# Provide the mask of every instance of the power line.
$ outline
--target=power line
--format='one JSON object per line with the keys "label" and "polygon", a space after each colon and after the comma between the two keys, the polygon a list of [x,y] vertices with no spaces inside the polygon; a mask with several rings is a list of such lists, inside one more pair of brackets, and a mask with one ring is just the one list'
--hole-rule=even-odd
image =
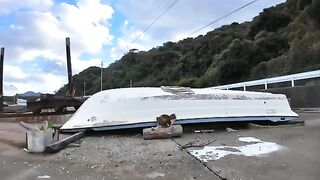
{"label": "power line", "polygon": [[152,10],[155,10],[159,8],[164,1],[165,3],[165,0],[163,1],[156,1],[156,3],[154,3],[152,7],[144,14],[145,17],[149,16],[152,12],[155,12]]}
{"label": "power line", "polygon": [[[165,2],[169,0],[159,0],[161,1],[156,1],[156,3],[154,3],[154,4],[143,16],[143,18],[148,18],[144,20],[150,21],[149,20],[153,19],[153,18],[157,13],[157,11],[162,9],[162,8],[166,6],[165,4],[167,3]],[[148,24],[150,23],[145,23],[145,25]]]}
{"label": "power line", "polygon": [[[158,0],[157,2],[152,5],[150,9],[144,13],[142,17],[146,17],[146,19],[144,19],[144,23],[140,26],[138,27],[141,29],[145,29],[154,19],[159,13],[160,12],[167,7],[167,6],[170,2],[170,0]],[[128,41],[130,42],[129,46],[134,42],[129,39]],[[125,53],[126,50],[125,49],[123,53]],[[139,35],[141,36],[140,33]],[[136,36],[135,38],[137,38]],[[131,39],[133,39],[132,37]]]}
{"label": "power line", "polygon": [[138,40],[150,27],[154,24],[168,11],[179,1],[177,0],[176,0],[168,6],[162,13],[158,16],[144,29],[142,33],[140,33],[132,42],[131,40],[131,44]]}
{"label": "power line", "polygon": [[219,21],[224,18],[225,18],[234,13],[254,3],[259,0],[255,0],[253,1],[252,1],[240,7],[225,15],[217,19],[202,27],[191,33],[190,35],[192,35],[198,32],[211,25]]}
{"label": "power line", "polygon": [[144,22],[140,27],[141,29],[145,29],[159,14],[164,9],[170,4],[169,0],[160,0],[156,2],[142,17],[145,18],[144,21]]}

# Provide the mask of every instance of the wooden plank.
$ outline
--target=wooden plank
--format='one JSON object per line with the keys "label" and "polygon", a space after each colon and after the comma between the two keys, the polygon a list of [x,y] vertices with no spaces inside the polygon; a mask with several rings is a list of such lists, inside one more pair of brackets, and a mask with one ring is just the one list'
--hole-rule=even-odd
{"label": "wooden plank", "polygon": [[154,139],[165,139],[169,138],[182,136],[183,130],[181,125],[173,125],[173,126],[166,128],[157,127],[153,128],[149,128],[143,129],[143,137],[145,140]]}
{"label": "wooden plank", "polygon": [[45,148],[45,152],[48,153],[54,153],[59,151],[65,148],[71,143],[72,143],[77,140],[80,139],[85,136],[85,132],[83,131],[84,132],[79,132],[68,137],[59,141],[53,143],[49,145]]}

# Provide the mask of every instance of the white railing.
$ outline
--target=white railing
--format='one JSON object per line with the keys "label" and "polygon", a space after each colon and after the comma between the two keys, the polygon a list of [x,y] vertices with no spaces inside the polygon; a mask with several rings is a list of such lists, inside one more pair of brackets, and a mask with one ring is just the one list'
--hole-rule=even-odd
{"label": "white railing", "polygon": [[316,71],[312,71],[294,74],[276,77],[263,79],[250,81],[237,83],[225,85],[211,87],[211,88],[218,89],[224,89],[228,90],[229,89],[243,87],[243,90],[246,91],[246,87],[252,86],[263,85],[264,85],[265,89],[268,89],[268,84],[278,83],[285,82],[291,82],[291,87],[294,87],[294,81],[299,80],[316,78],[320,77],[320,70],[314,70]]}

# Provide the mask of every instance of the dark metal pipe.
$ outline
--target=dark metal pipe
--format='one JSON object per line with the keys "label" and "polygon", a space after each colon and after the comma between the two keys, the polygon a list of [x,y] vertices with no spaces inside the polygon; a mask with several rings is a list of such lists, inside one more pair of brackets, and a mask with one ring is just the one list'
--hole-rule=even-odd
{"label": "dark metal pipe", "polygon": [[70,39],[68,36],[66,39],[66,49],[67,63],[68,79],[68,83],[67,94],[65,95],[69,96],[72,96],[73,94],[73,87],[72,70],[71,60],[70,43]]}
{"label": "dark metal pipe", "polygon": [[3,70],[4,56],[5,48],[3,47],[1,48],[0,59],[0,113],[4,112],[3,111]]}
{"label": "dark metal pipe", "polygon": [[65,148],[71,143],[72,143],[77,140],[80,139],[85,136],[85,132],[83,131],[84,132],[79,132],[68,137],[59,141],[53,143],[49,145],[45,148],[45,152],[48,153],[54,153],[59,151]]}

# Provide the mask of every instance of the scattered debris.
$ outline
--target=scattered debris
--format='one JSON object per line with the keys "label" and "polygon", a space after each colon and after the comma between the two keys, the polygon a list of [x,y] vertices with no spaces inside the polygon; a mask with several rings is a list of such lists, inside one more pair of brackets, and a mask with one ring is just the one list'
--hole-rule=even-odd
{"label": "scattered debris", "polygon": [[164,173],[154,172],[151,173],[146,175],[148,178],[153,179],[160,177],[164,177],[166,175]]}
{"label": "scattered debris", "polygon": [[85,133],[85,131],[81,132],[79,132],[68,137],[59,141],[53,143],[47,146],[46,145],[45,152],[50,153],[54,153],[59,151],[65,148],[71,143],[83,137],[84,137]]}
{"label": "scattered debris", "polygon": [[52,177],[48,175],[42,175],[37,177],[39,179],[47,179]]}
{"label": "scattered debris", "polygon": [[205,143],[200,143],[196,144],[195,142],[197,141],[190,142],[185,144],[179,147],[181,148],[178,149],[182,150],[187,148],[196,147],[203,147],[208,145],[217,140],[213,140]]}
{"label": "scattered debris", "polygon": [[72,147],[79,147],[82,146],[78,143],[71,143],[67,146]]}
{"label": "scattered debris", "polygon": [[240,130],[236,130],[228,127],[226,129],[227,132],[238,132]]}
{"label": "scattered debris", "polygon": [[302,112],[309,113],[319,113],[320,112],[319,108],[294,108],[292,109],[296,112],[301,112],[304,113]]}
{"label": "scattered debris", "polygon": [[32,153],[30,151],[29,152],[27,148],[24,148],[23,150],[28,153]]}
{"label": "scattered debris", "polygon": [[302,126],[306,123],[303,121],[298,120],[294,120],[292,121],[278,122],[266,124],[252,123],[248,123],[250,129],[251,128],[266,128],[283,127],[287,127],[298,126]]}
{"label": "scattered debris", "polygon": [[215,131],[213,129],[209,129],[207,130],[195,130],[194,133],[211,133]]}
{"label": "scattered debris", "polygon": [[249,143],[254,142],[263,142],[261,140],[253,137],[240,137],[239,140],[240,141]]}
{"label": "scattered debris", "polygon": [[[78,147],[81,145],[79,144],[69,144],[81,138],[84,136],[84,132],[80,132],[70,136],[58,142],[59,138],[59,131],[62,125],[58,124],[53,126],[54,128],[54,133],[52,128],[48,128],[48,122],[46,121],[43,122],[40,127],[30,124],[25,123],[21,121],[20,124],[23,127],[27,129],[27,146],[28,147],[23,150],[29,153],[33,152],[34,153],[39,153],[46,152],[51,153],[56,152],[68,146],[69,145],[74,147]],[[54,139],[58,141],[53,143],[52,143]]]}

